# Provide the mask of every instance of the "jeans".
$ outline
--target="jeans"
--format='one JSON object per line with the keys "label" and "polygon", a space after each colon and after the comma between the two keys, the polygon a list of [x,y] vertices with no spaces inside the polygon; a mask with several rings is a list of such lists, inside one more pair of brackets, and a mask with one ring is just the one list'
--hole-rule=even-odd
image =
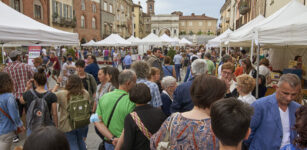
{"label": "jeans", "polygon": [[113,144],[110,144],[105,142],[105,149],[108,150],[114,150],[115,148]]}
{"label": "jeans", "polygon": [[125,69],[130,69],[131,65],[125,65]]}
{"label": "jeans", "polygon": [[0,150],[9,150],[12,144],[13,138],[16,136],[14,132],[9,132],[9,133],[1,135],[0,136]]}
{"label": "jeans", "polygon": [[123,64],[124,57],[121,57],[121,60],[122,70],[124,70],[124,62]]}
{"label": "jeans", "polygon": [[73,150],[86,150],[86,146],[84,140],[83,141],[85,131],[88,130],[88,126],[85,127],[73,130],[69,132],[66,132],[65,134],[70,146],[70,149]]}
{"label": "jeans", "polygon": [[177,81],[180,81],[181,79],[180,72],[181,64],[175,64],[176,78]]}

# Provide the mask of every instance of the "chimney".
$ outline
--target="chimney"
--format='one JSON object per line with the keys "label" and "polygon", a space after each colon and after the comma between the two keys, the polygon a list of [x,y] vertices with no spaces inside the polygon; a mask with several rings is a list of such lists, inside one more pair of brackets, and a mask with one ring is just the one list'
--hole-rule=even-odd
{"label": "chimney", "polygon": [[138,5],[141,5],[140,1],[138,1]]}
{"label": "chimney", "polygon": [[206,16],[205,12],[203,15],[202,13],[202,16]]}
{"label": "chimney", "polygon": [[192,13],[191,16],[195,16],[195,13]]}

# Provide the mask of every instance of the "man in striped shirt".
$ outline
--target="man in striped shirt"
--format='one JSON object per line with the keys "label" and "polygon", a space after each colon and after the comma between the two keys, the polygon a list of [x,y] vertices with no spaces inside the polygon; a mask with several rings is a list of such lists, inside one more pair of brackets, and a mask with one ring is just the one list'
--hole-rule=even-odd
{"label": "man in striped shirt", "polygon": [[9,55],[10,59],[14,62],[8,63],[8,65],[4,68],[4,72],[6,72],[9,74],[12,79],[14,83],[14,95],[18,104],[20,116],[22,116],[23,108],[24,106],[20,104],[19,100],[22,95],[23,92],[25,92],[26,86],[28,81],[33,77],[34,73],[31,66],[27,64],[21,62],[21,52],[16,50],[14,50],[10,52]]}

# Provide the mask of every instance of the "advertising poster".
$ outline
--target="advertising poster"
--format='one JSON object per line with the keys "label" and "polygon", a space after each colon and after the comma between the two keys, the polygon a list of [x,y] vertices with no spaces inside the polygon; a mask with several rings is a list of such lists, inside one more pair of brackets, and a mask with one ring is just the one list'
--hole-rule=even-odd
{"label": "advertising poster", "polygon": [[28,64],[33,66],[33,59],[41,56],[40,55],[41,46],[29,46],[28,48],[29,52],[28,59]]}

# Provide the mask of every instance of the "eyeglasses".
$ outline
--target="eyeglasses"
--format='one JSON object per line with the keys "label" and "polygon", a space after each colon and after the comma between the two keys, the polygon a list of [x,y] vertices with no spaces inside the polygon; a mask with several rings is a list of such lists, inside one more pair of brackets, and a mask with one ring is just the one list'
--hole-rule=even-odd
{"label": "eyeglasses", "polygon": [[223,74],[228,75],[232,75],[232,72],[222,71]]}

